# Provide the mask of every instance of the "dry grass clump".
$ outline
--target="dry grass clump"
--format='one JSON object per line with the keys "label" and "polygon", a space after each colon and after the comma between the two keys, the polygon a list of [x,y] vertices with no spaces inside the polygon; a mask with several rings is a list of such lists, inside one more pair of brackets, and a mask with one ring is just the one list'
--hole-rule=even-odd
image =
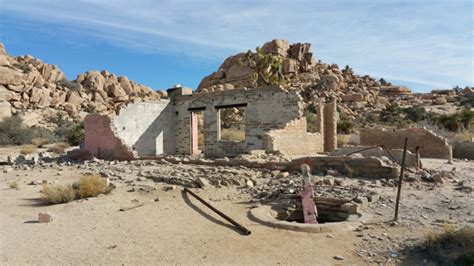
{"label": "dry grass clump", "polygon": [[245,139],[245,131],[237,129],[231,128],[222,128],[221,133],[221,140],[236,141],[244,141]]}
{"label": "dry grass clump", "polygon": [[441,233],[437,232],[429,232],[426,237],[424,244],[430,256],[437,261],[447,265],[474,265],[474,227],[466,227],[459,229],[455,229],[451,227],[446,227]]}
{"label": "dry grass clump", "polygon": [[24,146],[20,151],[20,154],[24,155],[31,154],[36,151],[37,147],[33,145],[28,145]]}
{"label": "dry grass clump", "polygon": [[111,189],[107,184],[105,179],[103,179],[100,175],[94,174],[96,175],[88,175],[84,176],[79,180],[78,187],[79,195],[81,198],[94,197],[99,195],[100,194],[105,194],[110,193]]}
{"label": "dry grass clump", "polygon": [[48,152],[51,152],[55,154],[61,155],[65,153],[65,148],[66,150],[69,146],[69,144],[64,142],[60,142],[62,143],[58,143],[48,149]]}
{"label": "dry grass clump", "polygon": [[47,204],[57,204],[70,202],[76,198],[76,194],[71,185],[56,185],[52,186],[45,184],[44,184],[42,189],[41,192],[41,199]]}
{"label": "dry grass clump", "polygon": [[107,181],[99,175],[87,175],[80,178],[79,182],[73,184],[65,185],[59,185],[51,186],[44,183],[41,193],[41,199],[47,204],[55,204],[66,203],[71,201],[75,199],[85,198],[98,196],[100,194],[108,194],[112,189],[112,187],[107,185]]}
{"label": "dry grass clump", "polygon": [[16,181],[13,181],[9,182],[9,187],[12,189],[17,189],[18,187],[18,183]]}
{"label": "dry grass clump", "polygon": [[39,148],[41,148],[41,147],[49,142],[48,139],[39,137],[38,137],[31,139],[31,144]]}

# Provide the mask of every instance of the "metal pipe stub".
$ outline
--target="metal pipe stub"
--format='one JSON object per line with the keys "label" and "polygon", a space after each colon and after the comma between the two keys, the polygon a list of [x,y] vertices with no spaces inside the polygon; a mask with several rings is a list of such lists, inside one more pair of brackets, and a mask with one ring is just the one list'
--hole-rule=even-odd
{"label": "metal pipe stub", "polygon": [[191,195],[207,207],[212,210],[220,216],[229,222],[233,225],[240,231],[245,235],[250,235],[251,233],[251,231],[246,228],[238,223],[234,220],[223,213],[214,207],[203,199],[187,188],[183,188],[185,192],[190,194]]}

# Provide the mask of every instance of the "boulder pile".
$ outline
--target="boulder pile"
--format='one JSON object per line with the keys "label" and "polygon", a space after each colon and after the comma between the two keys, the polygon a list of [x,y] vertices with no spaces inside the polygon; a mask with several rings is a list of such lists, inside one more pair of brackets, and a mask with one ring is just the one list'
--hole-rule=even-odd
{"label": "boulder pile", "polygon": [[71,81],[67,80],[64,73],[56,66],[44,63],[30,55],[13,57],[6,53],[4,46],[0,42],[0,120],[15,114],[22,116],[24,123],[29,126],[40,126],[53,129],[52,119],[58,115],[76,122],[82,121],[88,113],[97,113],[113,115],[122,107],[130,102],[157,100],[166,95],[163,91],[155,91],[148,87],[129,80],[124,76],[119,77],[106,71],[91,71],[78,75],[76,80]]}
{"label": "boulder pile", "polygon": [[[350,118],[362,117],[371,112],[378,112],[392,102],[397,103],[401,106],[422,105],[452,105],[456,106],[462,101],[473,97],[474,88],[467,88],[462,91],[449,90],[435,91],[431,93],[417,94],[412,94],[410,89],[404,86],[395,86],[382,79],[378,80],[367,75],[362,76],[356,75],[352,69],[348,66],[341,70],[337,64],[328,64],[320,61],[316,61],[311,50],[311,43],[299,43],[291,44],[286,40],[273,40],[261,46],[260,53],[269,54],[278,59],[281,77],[284,77],[282,85],[298,89],[307,104],[325,102],[331,99],[336,99],[342,112]],[[254,82],[255,69],[250,65],[241,63],[242,59],[248,56],[248,53],[241,53],[228,57],[217,70],[203,79],[198,86],[197,92],[201,93],[227,90],[242,87],[253,88],[261,85]],[[448,111],[455,111],[457,107],[452,108],[444,108]],[[258,56],[256,52],[250,52],[252,57]]]}

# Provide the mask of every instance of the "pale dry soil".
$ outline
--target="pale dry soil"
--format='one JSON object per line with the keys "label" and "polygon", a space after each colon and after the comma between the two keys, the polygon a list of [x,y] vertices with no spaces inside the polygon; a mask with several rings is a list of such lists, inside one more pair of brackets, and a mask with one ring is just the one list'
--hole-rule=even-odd
{"label": "pale dry soil", "polygon": [[[7,173],[0,172],[0,259],[2,265],[49,264],[73,265],[92,264],[118,264],[133,265],[156,264],[237,264],[258,265],[262,264],[333,265],[399,264],[407,261],[419,264],[421,258],[405,258],[401,252],[405,246],[419,242],[427,231],[438,230],[447,222],[458,226],[473,225],[473,195],[454,190],[454,185],[448,182],[440,186],[418,183],[405,184],[403,188],[400,222],[396,225],[391,224],[396,187],[378,187],[382,196],[379,202],[367,210],[372,217],[365,227],[358,231],[313,234],[269,228],[251,220],[248,216],[248,210],[257,204],[250,201],[250,196],[242,193],[237,186],[216,188],[192,189],[216,207],[248,228],[253,233],[248,236],[241,235],[226,222],[192,197],[184,195],[180,186],[170,190],[164,190],[170,185],[147,180],[133,181],[156,189],[147,192],[136,189],[130,193],[130,182],[115,179],[111,181],[118,187],[110,194],[84,200],[78,200],[65,204],[46,206],[39,201],[41,185],[28,185],[30,181],[46,180],[52,183],[65,184],[74,182],[86,170],[75,165],[65,166],[53,165],[40,169],[15,170]],[[443,160],[430,160],[425,163],[430,167],[457,167],[457,178],[473,180],[474,162],[457,162],[447,165]],[[54,212],[55,220],[50,223],[36,223],[38,212]],[[12,189],[7,185],[15,179],[19,185],[19,189]],[[145,204],[141,207],[125,211],[118,210],[138,205]],[[344,260],[334,260],[335,255],[342,256]],[[164,165],[154,165],[147,168],[158,168]],[[366,185],[375,183],[365,180]],[[103,166],[111,168],[119,166]]]}

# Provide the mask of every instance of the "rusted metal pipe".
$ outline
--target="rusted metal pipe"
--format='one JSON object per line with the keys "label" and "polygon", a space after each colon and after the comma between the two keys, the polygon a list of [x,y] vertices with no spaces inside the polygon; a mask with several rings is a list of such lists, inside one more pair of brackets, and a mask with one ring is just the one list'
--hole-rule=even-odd
{"label": "rusted metal pipe", "polygon": [[401,167],[400,176],[398,182],[398,188],[397,193],[395,210],[394,221],[396,221],[398,220],[398,216],[399,204],[401,193],[402,183],[404,172],[405,160],[407,148],[408,137],[406,137],[405,140],[403,153]]}
{"label": "rusted metal pipe", "polygon": [[191,195],[206,206],[212,210],[226,220],[232,224],[240,231],[245,235],[250,235],[251,233],[251,231],[246,228],[238,223],[234,220],[223,213],[208,203],[203,199],[187,188],[183,188],[185,192],[190,194]]}

